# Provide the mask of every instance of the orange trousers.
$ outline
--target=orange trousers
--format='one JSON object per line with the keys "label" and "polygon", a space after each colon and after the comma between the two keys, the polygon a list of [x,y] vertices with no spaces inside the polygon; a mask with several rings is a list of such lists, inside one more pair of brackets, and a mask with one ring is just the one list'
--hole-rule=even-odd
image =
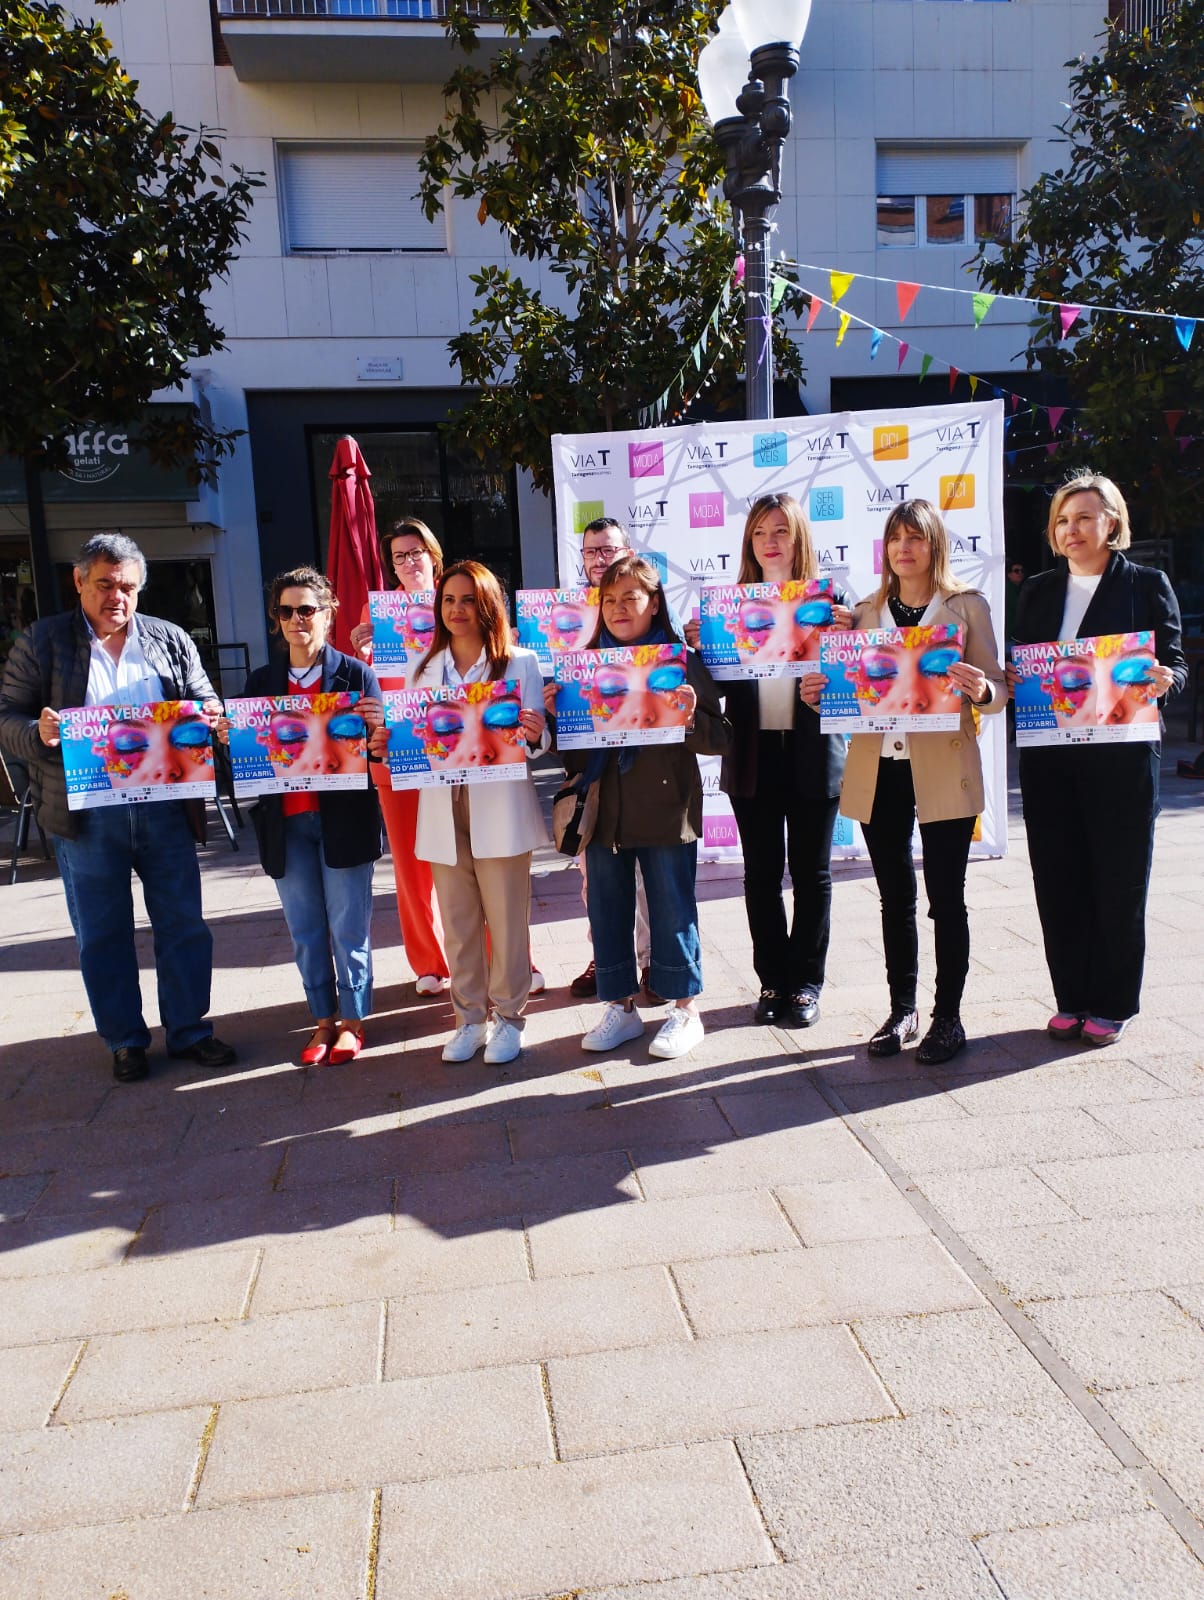
{"label": "orange trousers", "polygon": [[385,768],[383,783],[379,777],[380,769],[375,763],[371,769],[376,782],[393,864],[399,920],[407,959],[416,977],[426,976],[449,977],[450,973],[444,949],[443,928],[436,898],[430,864],[415,857],[415,847],[419,790],[392,790]]}

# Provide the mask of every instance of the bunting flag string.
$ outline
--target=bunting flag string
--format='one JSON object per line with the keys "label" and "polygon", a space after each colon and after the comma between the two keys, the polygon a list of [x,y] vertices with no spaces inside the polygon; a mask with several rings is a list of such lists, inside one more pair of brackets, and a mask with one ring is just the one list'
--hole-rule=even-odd
{"label": "bunting flag string", "polygon": [[897,282],[895,286],[900,324],[904,322],[914,303],[920,291],[920,285],[915,283]]}
{"label": "bunting flag string", "polygon": [[997,295],[980,291],[973,294],[973,312],[975,329],[979,328],[995,300]]}
{"label": "bunting flag string", "polygon": [[831,271],[829,275],[832,298],[831,302],[833,306],[838,305],[841,299],[857,275],[852,273]]}
{"label": "bunting flag string", "polygon": [[897,371],[901,371],[904,362],[911,346],[906,342],[900,340],[898,355]]}

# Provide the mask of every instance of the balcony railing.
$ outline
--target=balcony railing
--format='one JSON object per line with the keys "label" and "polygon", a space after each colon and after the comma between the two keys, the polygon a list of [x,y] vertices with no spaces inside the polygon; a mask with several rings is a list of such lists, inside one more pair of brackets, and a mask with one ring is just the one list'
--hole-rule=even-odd
{"label": "balcony railing", "polygon": [[[266,19],[271,18],[300,19],[333,18],[337,19],[360,18],[387,20],[442,20],[448,12],[448,0],[218,0],[218,10],[221,17]],[[485,20],[491,15],[487,0],[468,0],[466,8],[470,15]]]}
{"label": "balcony railing", "polygon": [[1155,35],[1159,32],[1168,12],[1173,9],[1175,0],[1111,0],[1109,11],[1111,19],[1119,24],[1126,32],[1139,33],[1148,28]]}

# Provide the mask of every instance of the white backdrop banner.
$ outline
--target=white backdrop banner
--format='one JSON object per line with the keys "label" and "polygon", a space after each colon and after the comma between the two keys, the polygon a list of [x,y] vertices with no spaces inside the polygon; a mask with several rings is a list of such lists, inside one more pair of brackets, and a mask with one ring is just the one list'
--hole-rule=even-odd
{"label": "white backdrop banner", "polygon": [[[925,498],[942,510],[949,531],[954,569],[961,580],[983,592],[990,603],[1000,644],[1004,584],[1003,491],[1004,406],[1002,401],[749,422],[738,421],[642,431],[553,436],[560,584],[564,588],[583,584],[582,531],[595,517],[611,516],[629,531],[631,548],[665,553],[670,598],[683,618],[697,614],[700,586],[736,582],[744,523],[750,504],[766,493],[789,493],[799,500],[809,520],[821,567],[858,599],[876,590],[881,572],[883,525],[892,507],[904,499]],[[981,737],[987,801],[973,852],[994,857],[1006,853],[1006,720],[1000,715],[982,719]],[[718,761],[702,762],[706,799],[704,855],[712,859],[738,854],[738,838],[730,809],[718,788]],[[841,855],[864,853],[857,828],[840,818],[835,846]]]}

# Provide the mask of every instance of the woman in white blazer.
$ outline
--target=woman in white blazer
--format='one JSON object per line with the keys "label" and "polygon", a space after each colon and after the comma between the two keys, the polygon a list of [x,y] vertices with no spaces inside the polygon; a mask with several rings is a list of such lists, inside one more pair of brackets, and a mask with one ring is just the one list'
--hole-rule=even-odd
{"label": "woman in white blazer", "polygon": [[[531,851],[547,839],[529,765],[523,780],[422,789],[420,794],[415,855],[430,863],[443,924],[457,1030],[442,1052],[445,1063],[467,1062],[484,1046],[486,1063],[500,1065],[517,1058],[522,1046],[522,1017],[530,992],[529,916]],[[418,666],[410,687],[415,689],[514,679],[518,686],[517,724],[525,737],[528,762],[549,747],[539,662],[534,652],[513,648],[501,584],[487,568],[472,560],[455,563],[442,573],[435,594],[435,632],[431,649]],[[489,763],[492,754],[487,734],[459,753],[465,766]]]}

